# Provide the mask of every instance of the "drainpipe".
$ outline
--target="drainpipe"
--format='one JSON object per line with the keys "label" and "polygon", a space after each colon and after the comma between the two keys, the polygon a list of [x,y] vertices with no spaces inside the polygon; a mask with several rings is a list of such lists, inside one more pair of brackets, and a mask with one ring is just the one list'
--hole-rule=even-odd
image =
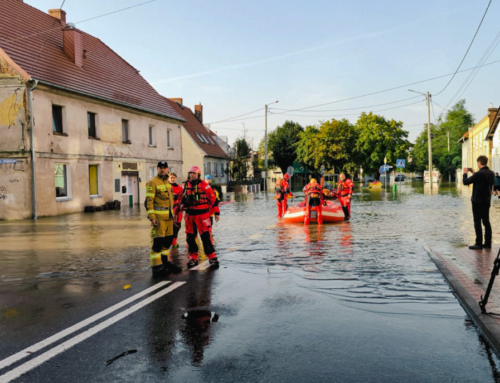
{"label": "drainpipe", "polygon": [[36,88],[38,84],[38,80],[30,79],[31,87],[27,87],[28,97],[28,107],[30,118],[30,136],[31,158],[32,184],[32,196],[33,216],[33,220],[37,220],[37,209],[36,186],[36,182],[35,163],[36,159],[35,152],[34,127],[33,104],[32,102],[33,92]]}

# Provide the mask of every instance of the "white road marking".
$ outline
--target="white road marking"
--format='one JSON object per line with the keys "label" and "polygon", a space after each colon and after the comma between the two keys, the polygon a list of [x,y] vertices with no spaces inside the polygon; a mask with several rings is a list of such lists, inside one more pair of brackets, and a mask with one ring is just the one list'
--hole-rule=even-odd
{"label": "white road marking", "polygon": [[202,269],[201,268],[201,267],[206,265],[207,263],[208,265],[208,261],[205,261],[199,264],[199,265],[189,269],[190,270],[201,270],[199,269],[204,270]]}
{"label": "white road marking", "polygon": [[0,382],[6,383],[18,378],[22,375],[72,347],[101,331],[138,310],[167,294],[186,283],[187,282],[175,282],[170,286],[116,315],[93,327],[57,346],[1,376],[0,377]]}
{"label": "white road marking", "polygon": [[170,281],[163,281],[117,304],[74,325],[62,331],[15,354],[1,361],[0,362],[0,370],[50,345],[77,331],[102,318],[138,299],[172,282]]}

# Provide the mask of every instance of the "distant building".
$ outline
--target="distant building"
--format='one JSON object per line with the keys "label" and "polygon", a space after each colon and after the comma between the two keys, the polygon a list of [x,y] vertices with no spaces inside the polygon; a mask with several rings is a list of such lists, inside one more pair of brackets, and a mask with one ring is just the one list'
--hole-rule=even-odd
{"label": "distant building", "polygon": [[182,170],[181,125],[184,120],[133,67],[100,40],[66,23],[66,12],[55,8],[47,14],[18,0],[2,0],[0,17],[0,219],[20,219],[36,216],[48,216],[81,211],[87,206],[98,206],[116,200],[138,204],[144,200],[146,182],[156,174],[156,163],[164,158],[175,172]]}
{"label": "distant building", "polygon": [[[498,108],[488,108],[488,114],[467,132],[463,135],[459,141],[462,145],[462,168],[469,167],[477,170],[477,157],[484,155],[489,158],[488,166],[495,171],[500,171],[500,145],[497,130],[499,119]],[[461,179],[462,169],[457,169],[457,180]]]}
{"label": "distant building", "polygon": [[228,155],[218,143],[224,141],[217,137],[210,129],[203,125],[203,106],[200,104],[194,106],[194,112],[189,108],[183,105],[183,98],[173,98],[169,99],[165,98],[171,108],[186,121],[182,123],[182,146],[183,160],[182,173],[181,177],[185,178],[190,167],[194,165],[199,166],[203,173],[203,176],[210,174],[215,182],[220,185],[227,185]]}

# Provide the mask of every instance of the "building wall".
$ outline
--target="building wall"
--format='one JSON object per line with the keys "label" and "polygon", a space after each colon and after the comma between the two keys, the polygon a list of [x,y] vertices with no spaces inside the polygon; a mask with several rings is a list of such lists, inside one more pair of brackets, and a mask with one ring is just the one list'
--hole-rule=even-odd
{"label": "building wall", "polygon": [[189,134],[183,127],[182,130],[182,159],[183,163],[182,168],[182,175],[177,174],[181,179],[185,179],[187,177],[189,168],[192,166],[198,166],[204,173],[204,152],[198,147]]}
{"label": "building wall", "polygon": [[27,104],[26,88],[21,76],[0,57],[0,179],[0,220],[20,219],[30,217],[32,212],[31,199],[31,175],[29,153],[29,132],[26,112]]}
{"label": "building wall", "polygon": [[[221,167],[222,165],[225,171],[227,168],[227,160],[222,158],[212,157],[204,157],[204,175],[208,174],[212,175],[213,179],[217,184],[222,185],[227,185],[227,178],[226,174],[221,172]],[[215,163],[217,166],[217,174],[215,171]]]}
{"label": "building wall", "polygon": [[478,156],[483,155],[488,156],[486,157],[491,158],[491,145],[490,141],[486,141],[487,134],[489,129],[489,119],[487,115],[471,129],[469,136],[469,157],[469,163],[468,167],[470,167],[477,170],[477,165],[476,160]]}
{"label": "building wall", "polygon": [[497,128],[493,137],[492,142],[491,164],[490,168],[494,171],[500,173],[500,130],[497,126]]}

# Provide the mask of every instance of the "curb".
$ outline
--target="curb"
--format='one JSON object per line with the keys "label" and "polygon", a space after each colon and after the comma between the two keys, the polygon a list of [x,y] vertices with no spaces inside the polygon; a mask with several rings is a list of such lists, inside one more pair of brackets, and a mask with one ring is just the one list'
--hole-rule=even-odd
{"label": "curb", "polygon": [[439,269],[454,292],[460,303],[467,313],[476,327],[493,348],[500,356],[500,322],[490,315],[481,313],[480,307],[478,302],[460,282],[455,276],[443,263],[437,255],[431,248],[426,245],[424,247],[429,256]]}

